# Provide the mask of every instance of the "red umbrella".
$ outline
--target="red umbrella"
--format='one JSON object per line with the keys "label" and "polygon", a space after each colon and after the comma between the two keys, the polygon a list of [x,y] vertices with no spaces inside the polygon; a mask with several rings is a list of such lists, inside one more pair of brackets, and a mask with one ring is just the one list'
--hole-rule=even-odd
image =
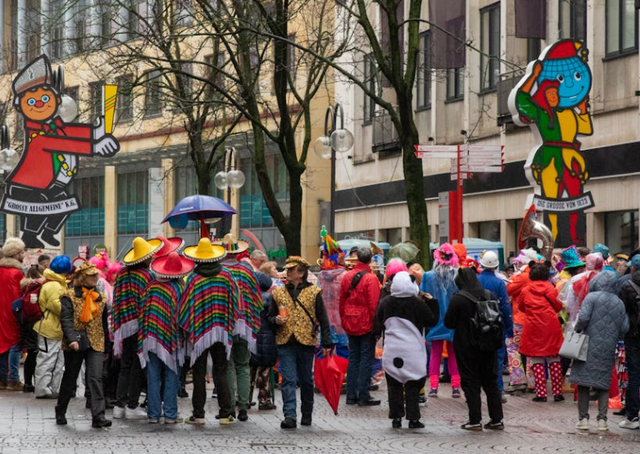
{"label": "red umbrella", "polygon": [[316,386],[324,396],[336,415],[338,408],[343,381],[348,365],[348,360],[335,355],[321,358],[316,358],[315,365],[315,380]]}

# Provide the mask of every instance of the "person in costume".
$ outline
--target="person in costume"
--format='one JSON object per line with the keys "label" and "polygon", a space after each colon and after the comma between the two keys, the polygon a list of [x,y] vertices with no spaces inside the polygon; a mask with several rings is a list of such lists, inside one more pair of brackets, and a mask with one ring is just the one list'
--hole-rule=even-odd
{"label": "person in costume", "polygon": [[[532,184],[541,188],[543,199],[556,199],[576,197],[582,195],[584,186],[589,177],[584,158],[580,150],[581,143],[575,138],[579,135],[591,135],[593,131],[588,102],[591,85],[591,75],[587,62],[588,51],[584,45],[578,41],[564,40],[553,45],[536,61],[531,64],[531,73],[517,91],[515,101],[520,123],[535,123],[543,144],[528,158],[526,167],[528,176]],[[572,212],[569,216],[570,239],[575,243],[582,243],[583,239],[578,238],[577,228],[578,212]],[[557,214],[550,210],[549,219],[554,240],[558,234]]]}
{"label": "person in costume", "polygon": [[384,345],[382,363],[388,385],[389,417],[392,421],[392,427],[400,429],[402,417],[409,419],[409,428],[423,428],[424,424],[420,422],[419,394],[426,381],[427,370],[426,363],[425,329],[438,323],[438,314],[434,314],[425,300],[419,296],[419,290],[414,278],[407,271],[400,271],[392,275],[390,288],[391,294],[381,301],[376,311],[373,332],[376,337],[384,336]]}
{"label": "person in costume", "polygon": [[[268,316],[268,321],[276,326],[276,339],[282,374],[282,394],[284,419],[281,423],[282,429],[292,429],[297,427],[296,410],[296,386],[300,386],[302,415],[301,425],[308,426],[312,424],[312,418],[314,399],[313,365],[317,340],[317,325],[320,327],[322,351],[323,356],[329,355],[331,351],[331,338],[328,318],[324,305],[320,288],[311,284],[307,280],[310,264],[300,256],[292,256],[287,258],[284,268],[287,273],[287,285],[274,290],[272,294],[274,302],[271,306]],[[278,312],[281,306],[285,312]]]}
{"label": "person in costume", "polygon": [[498,376],[501,372],[497,358],[496,352],[484,352],[473,343],[475,335],[472,321],[476,314],[477,308],[477,303],[460,292],[465,292],[477,299],[486,299],[486,290],[478,280],[476,272],[473,268],[460,269],[455,280],[459,292],[452,296],[449,306],[444,318],[444,325],[455,331],[453,346],[462,381],[462,387],[464,391],[469,413],[469,421],[462,425],[461,429],[476,431],[482,431],[481,394],[481,389],[485,391],[490,420],[483,428],[494,430],[504,430],[501,395],[498,385]]}
{"label": "person in costume", "polygon": [[237,309],[240,317],[235,326],[231,353],[228,370],[228,380],[232,401],[236,400],[236,392],[239,406],[238,419],[243,422],[247,420],[250,401],[250,365],[251,353],[256,351],[256,339],[260,326],[260,313],[263,308],[262,295],[253,268],[245,262],[237,260],[239,256],[247,251],[249,246],[247,242],[237,240],[233,234],[227,234],[220,242],[213,242],[225,248],[227,255],[222,264],[231,274],[236,281],[240,291],[239,305]]}
{"label": "person in costume", "polygon": [[187,352],[190,357],[193,374],[193,394],[192,398],[193,414],[185,422],[189,424],[205,425],[205,415],[207,362],[211,356],[213,380],[216,388],[219,408],[218,419],[220,424],[225,425],[236,423],[228,381],[228,360],[231,354],[234,330],[240,315],[238,311],[240,290],[236,281],[229,271],[221,266],[221,261],[226,257],[226,250],[221,246],[212,244],[208,238],[201,238],[197,246],[187,247],[184,251],[183,255],[197,264],[194,271],[188,278],[180,303],[179,325],[187,333]]}
{"label": "person in costume", "polygon": [[[147,411],[149,423],[158,423],[162,415],[165,419],[165,424],[175,424],[178,420],[178,393],[180,385],[180,369],[184,360],[184,347],[179,324],[179,306],[184,286],[183,278],[193,270],[194,263],[172,251],[169,255],[155,259],[150,266],[155,278],[146,288],[144,296],[144,306],[140,332],[138,356],[142,367],[147,369]],[[161,388],[164,383],[164,391],[161,397]]]}
{"label": "person in costume", "polygon": [[[110,134],[105,132],[104,118],[100,118],[97,126],[64,123],[58,114],[61,101],[60,88],[53,85],[51,66],[47,56],[41,55],[24,68],[13,81],[14,106],[24,119],[24,146],[20,161],[7,179],[2,209],[7,212],[20,215],[24,242],[31,248],[42,248],[46,243],[53,247],[61,245],[55,237],[71,213],[80,209],[76,199],[70,195],[68,187],[77,173],[78,156],[91,156],[110,157],[119,151],[119,142]],[[36,214],[23,207],[35,204],[52,205],[55,201],[59,203],[46,214]]]}
{"label": "person in costume", "polygon": [[148,268],[153,257],[163,246],[162,241],[157,239],[147,241],[142,238],[138,237],[133,240],[133,247],[125,256],[123,261],[125,266],[118,275],[114,288],[113,313],[113,320],[114,342],[113,350],[115,358],[121,358],[116,395],[116,400],[113,411],[113,419],[142,419],[147,418],[147,412],[138,406],[144,377],[138,356],[138,344],[139,320],[142,315],[144,290],[151,281],[152,276]]}
{"label": "person in costume", "polygon": [[460,377],[457,366],[455,354],[452,344],[454,332],[443,324],[443,319],[448,307],[450,298],[457,290],[454,280],[459,266],[458,258],[451,244],[445,243],[434,251],[434,269],[424,274],[420,288],[422,292],[432,295],[439,303],[439,322],[427,333],[427,340],[431,342],[431,354],[429,360],[429,369],[430,389],[428,397],[437,398],[443,349],[446,343],[448,357],[448,369],[451,376],[452,397],[457,398],[461,397],[460,388]]}
{"label": "person in costume", "polygon": [[97,428],[110,427],[112,423],[105,418],[105,401],[103,393],[102,379],[103,357],[108,336],[107,314],[105,310],[106,300],[103,294],[96,291],[99,271],[92,263],[85,263],[76,269],[74,276],[74,287],[61,297],[61,312],[60,319],[64,335],[63,346],[65,361],[65,367],[55,412],[57,425],[67,425],[66,414],[68,405],[76,390],[76,385],[83,361],[86,367],[87,384],[91,392],[90,404],[92,416],[92,427]]}

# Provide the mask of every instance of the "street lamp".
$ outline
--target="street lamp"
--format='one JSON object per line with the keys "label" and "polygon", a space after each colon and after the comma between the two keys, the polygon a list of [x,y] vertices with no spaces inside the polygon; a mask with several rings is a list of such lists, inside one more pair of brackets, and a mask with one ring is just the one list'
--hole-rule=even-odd
{"label": "street lamp", "polygon": [[[242,188],[246,180],[244,173],[240,170],[235,168],[236,166],[236,151],[235,147],[225,147],[224,170],[217,173],[214,178],[214,184],[217,188],[226,192],[226,202],[231,205],[231,188],[236,190]],[[231,217],[222,218],[222,227],[224,231],[231,231],[231,226],[227,226],[227,222],[230,222]]]}
{"label": "street lamp", "polygon": [[[314,144],[314,150],[316,155],[322,159],[331,159],[331,190],[330,213],[330,232],[335,236],[335,172],[336,152],[343,153],[347,152],[353,148],[354,144],[354,137],[352,133],[344,128],[344,113],[341,103],[336,103],[334,107],[330,106],[328,107],[325,115],[324,136],[319,137]],[[337,125],[338,117],[340,117],[340,126]],[[331,128],[329,128],[329,121],[331,121]]]}

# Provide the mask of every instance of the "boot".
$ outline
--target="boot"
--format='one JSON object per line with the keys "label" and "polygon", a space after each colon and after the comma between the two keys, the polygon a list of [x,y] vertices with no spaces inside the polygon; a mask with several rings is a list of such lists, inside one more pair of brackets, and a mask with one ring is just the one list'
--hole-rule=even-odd
{"label": "boot", "polygon": [[532,364],[532,370],[534,375],[535,381],[535,388],[536,398],[534,398],[534,401],[541,402],[545,402],[547,397],[547,393],[545,371],[543,364]]}
{"label": "boot", "polygon": [[65,425],[67,424],[67,420],[65,415],[66,411],[57,405],[55,408],[55,412],[56,424],[59,425]]}
{"label": "boot", "polygon": [[61,245],[60,244],[59,240],[55,238],[55,234],[56,233],[51,230],[47,229],[45,229],[41,236],[41,238],[44,242],[53,247],[57,247]]}
{"label": "boot", "polygon": [[27,248],[32,248],[39,249],[44,248],[44,243],[37,238],[37,233],[26,231],[25,230],[22,236],[22,240],[25,244]]}

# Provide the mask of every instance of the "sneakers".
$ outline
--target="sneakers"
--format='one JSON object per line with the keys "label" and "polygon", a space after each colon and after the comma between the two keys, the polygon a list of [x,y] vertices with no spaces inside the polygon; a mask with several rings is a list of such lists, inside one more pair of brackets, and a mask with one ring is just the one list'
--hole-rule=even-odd
{"label": "sneakers", "polygon": [[116,419],[124,419],[125,415],[125,408],[123,407],[115,406],[113,409],[113,418]]}
{"label": "sneakers", "polygon": [[219,424],[222,425],[231,425],[236,423],[237,421],[234,415],[230,415],[228,416],[219,418]]}
{"label": "sneakers", "polygon": [[585,418],[583,418],[579,420],[579,421],[576,425],[576,429],[579,430],[589,430],[589,420]]}
{"label": "sneakers", "polygon": [[280,427],[283,429],[293,429],[297,427],[297,423],[295,419],[291,418],[285,418],[281,423]]}
{"label": "sneakers", "polygon": [[171,419],[165,418],[164,423],[167,424],[171,425],[181,423],[185,420],[181,417],[179,416],[175,419]]}
{"label": "sneakers", "polygon": [[620,428],[629,429],[639,429],[640,427],[639,419],[640,418],[636,417],[631,420],[627,418],[620,422],[619,425]]}
{"label": "sneakers", "polygon": [[205,417],[199,418],[192,416],[191,416],[184,421],[186,424],[195,425],[204,425],[205,423]]}
{"label": "sneakers", "polygon": [[605,432],[609,430],[608,422],[605,420],[602,419],[598,420],[598,431],[603,432]]}
{"label": "sneakers", "polygon": [[452,388],[452,398],[459,398],[461,397],[461,393],[459,388]]}
{"label": "sneakers", "polygon": [[141,419],[145,419],[148,417],[145,409],[139,407],[132,409],[126,406],[125,411],[125,419],[132,420]]}
{"label": "sneakers", "polygon": [[436,388],[431,388],[428,394],[428,397],[431,398],[437,398],[438,396],[438,389]]}
{"label": "sneakers", "polygon": [[396,418],[392,420],[392,426],[393,428],[398,429],[402,427],[402,421],[400,418]]}
{"label": "sneakers", "polygon": [[418,420],[410,420],[409,423],[409,428],[412,429],[417,429],[424,428],[425,426],[423,423]]}
{"label": "sneakers", "polygon": [[466,423],[461,425],[461,429],[471,431],[482,431],[483,429],[481,423],[473,424],[469,422],[468,422]]}
{"label": "sneakers", "polygon": [[491,421],[487,423],[484,426],[485,429],[494,430],[504,430],[504,424],[502,421],[498,422],[495,422]]}
{"label": "sneakers", "polygon": [[426,404],[428,403],[428,399],[426,395],[422,392],[419,396],[419,403],[422,404]]}
{"label": "sneakers", "polygon": [[238,414],[238,418],[237,419],[242,422],[244,422],[248,420],[248,415],[246,410],[240,410]]}
{"label": "sneakers", "polygon": [[8,381],[6,388],[7,391],[23,391],[24,385],[22,382],[18,381]]}
{"label": "sneakers", "polygon": [[159,418],[149,418],[148,421],[149,424],[159,424],[160,420]]}

